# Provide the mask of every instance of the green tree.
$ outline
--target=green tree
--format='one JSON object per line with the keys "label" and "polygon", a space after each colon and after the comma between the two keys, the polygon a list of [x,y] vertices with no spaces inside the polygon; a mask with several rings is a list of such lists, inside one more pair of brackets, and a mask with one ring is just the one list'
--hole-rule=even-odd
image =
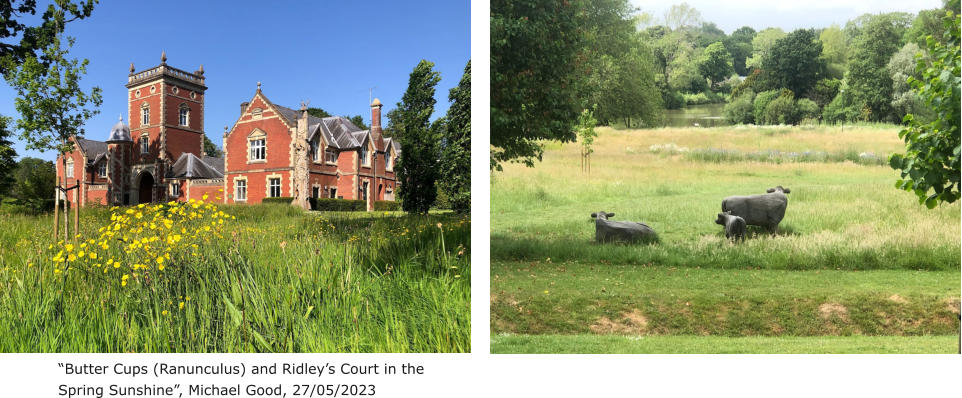
{"label": "green tree", "polygon": [[444,147],[442,148],[439,168],[440,174],[439,184],[442,191],[447,195],[449,203],[452,209],[459,213],[470,213],[471,195],[470,197],[471,171],[471,65],[469,60],[458,86],[451,89],[449,93],[449,99],[452,103],[445,117],[447,121],[443,134]]}
{"label": "green tree", "polygon": [[943,202],[952,203],[959,199],[960,193],[960,125],[960,105],[962,101],[960,76],[962,69],[960,46],[960,20],[959,15],[949,11],[944,18],[943,44],[931,37],[927,38],[929,60],[919,59],[916,65],[922,79],[909,78],[909,82],[918,92],[923,101],[934,112],[934,119],[924,123],[910,114],[904,118],[909,125],[898,134],[906,143],[906,153],[891,155],[890,166],[900,171],[901,179],[897,181],[896,187],[916,194],[921,202],[931,209]]}
{"label": "green tree", "polygon": [[698,64],[698,68],[702,75],[711,81],[711,87],[715,87],[717,83],[727,78],[734,72],[731,55],[722,42],[716,42],[709,45],[705,50]]}
{"label": "green tree", "polygon": [[743,26],[732,33],[725,41],[725,47],[728,49],[732,56],[733,67],[736,73],[741,76],[746,76],[749,72],[746,64],[747,58],[752,55],[752,40],[754,39],[756,32],[753,28],[747,26]]}
{"label": "green tree", "polygon": [[849,50],[846,37],[838,25],[830,25],[830,27],[823,29],[819,35],[819,40],[822,44],[822,58],[826,66],[826,74],[832,78],[843,79],[846,68]]}
{"label": "green tree", "polygon": [[500,170],[502,162],[517,161],[532,167],[535,159],[540,160],[543,150],[540,140],[557,140],[565,143],[574,140],[573,126],[576,121],[580,102],[578,96],[586,75],[587,59],[582,56],[587,43],[586,8],[589,2],[585,0],[560,1],[550,0],[492,0],[490,11],[490,90],[491,168]]}
{"label": "green tree", "polygon": [[[9,0],[0,2],[0,61],[0,74],[6,75],[10,68],[23,63],[27,58],[38,56],[37,51],[51,46],[69,22],[89,17],[97,0],[89,0],[76,3],[64,0],[57,0],[56,4],[49,4],[41,16],[40,21],[36,21],[33,17],[23,17],[36,15],[37,9],[37,0]],[[25,23],[24,19],[35,21],[38,25],[32,26]]]}
{"label": "green tree", "polygon": [[409,76],[408,88],[397,106],[400,128],[397,138],[403,149],[403,154],[399,158],[397,164],[398,193],[404,210],[409,213],[426,214],[435,201],[437,192],[435,184],[437,177],[438,160],[437,137],[434,133],[430,120],[436,101],[434,97],[435,87],[440,80],[440,74],[433,70],[434,64],[422,59]]}
{"label": "green tree", "polygon": [[889,59],[903,46],[900,42],[904,32],[904,22],[900,13],[892,13],[871,16],[860,22],[854,30],[859,32],[852,43],[852,52],[849,63],[849,68],[846,78],[849,88],[845,94],[851,96],[851,102],[861,110],[861,118],[871,121],[884,121],[895,122],[891,105],[893,84],[890,74],[886,69]]}
{"label": "green tree", "polygon": [[308,106],[307,111],[310,116],[312,116],[320,118],[324,118],[332,116],[332,115],[323,109],[321,108],[313,107],[309,107]]}
{"label": "green tree", "polygon": [[924,121],[931,117],[930,113],[918,94],[911,86],[908,81],[909,77],[917,79],[922,77],[916,67],[916,56],[921,54],[921,49],[913,42],[908,42],[890,58],[886,68],[893,81],[891,106],[897,120],[902,120],[906,114],[913,114],[915,118]]}
{"label": "green tree", "polygon": [[218,146],[211,141],[205,134],[203,137],[203,150],[205,155],[212,157],[216,157],[218,158],[223,156],[223,153]]}
{"label": "green tree", "polygon": [[590,156],[594,151],[592,146],[597,134],[594,129],[597,124],[597,120],[593,116],[593,111],[590,109],[584,109],[579,117],[579,121],[577,125],[577,135],[581,145],[581,168],[582,172],[590,174]]}
{"label": "green tree", "polygon": [[13,143],[9,140],[10,132],[8,129],[8,125],[11,119],[0,115],[0,200],[10,194],[10,189],[16,180],[12,177],[17,166],[16,161],[17,154],[13,147]]}
{"label": "green tree", "polygon": [[785,36],[785,32],[779,28],[767,28],[758,32],[752,40],[752,55],[746,61],[747,68],[752,69],[756,69],[761,68],[762,61],[768,56],[768,53],[777,40]]}
{"label": "green tree", "polygon": [[35,212],[42,212],[45,208],[44,204],[53,199],[54,195],[54,183],[56,180],[56,171],[53,162],[31,157],[24,157],[18,162],[15,174],[15,184],[13,188],[14,195],[19,201],[19,202]]}
{"label": "green tree", "polygon": [[696,48],[705,48],[713,43],[720,42],[725,42],[728,38],[724,31],[718,28],[716,24],[712,22],[703,22],[698,28],[693,30],[691,41]]}
{"label": "green tree", "polygon": [[[80,81],[86,70],[89,60],[68,59],[68,49],[73,45],[73,39],[68,37],[65,48],[59,38],[55,38],[43,51],[40,57],[28,56],[19,67],[10,64],[12,58],[5,58],[6,79],[19,96],[15,100],[15,106],[21,117],[16,122],[22,140],[26,141],[26,148],[42,151],[53,150],[62,155],[73,150],[73,143],[70,138],[84,136],[83,124],[100,111],[96,108],[102,103],[100,87],[93,87],[88,94],[81,88]],[[66,169],[66,158],[61,156],[63,168]],[[58,221],[55,215],[54,220],[56,233]],[[64,236],[67,236],[67,223],[63,223],[65,227]],[[66,186],[66,174],[62,183]],[[75,224],[75,232],[79,227]]]}
{"label": "green tree", "polygon": [[702,22],[702,17],[699,11],[685,2],[673,5],[666,11],[664,16],[665,24],[669,29],[675,30],[689,28],[697,26]]}
{"label": "green tree", "polygon": [[356,126],[363,130],[367,130],[370,127],[366,125],[362,116],[360,115],[349,116],[344,116],[349,120]]}
{"label": "green tree", "polygon": [[762,62],[762,68],[765,73],[768,89],[786,88],[801,96],[809,94],[824,71],[824,64],[821,58],[822,45],[812,29],[798,29],[779,39],[775,42]]}

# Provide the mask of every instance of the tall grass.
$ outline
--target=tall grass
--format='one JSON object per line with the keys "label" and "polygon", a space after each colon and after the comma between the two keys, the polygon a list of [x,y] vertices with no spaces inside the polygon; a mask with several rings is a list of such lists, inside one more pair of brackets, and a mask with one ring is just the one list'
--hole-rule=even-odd
{"label": "tall grass", "polygon": [[[181,258],[175,252],[165,270],[143,269],[124,286],[114,273],[91,272],[88,262],[56,273],[55,248],[50,250],[49,217],[11,216],[0,234],[0,338],[0,352],[466,352],[470,350],[470,310],[469,221],[452,215],[419,216],[323,213],[306,214],[286,206],[258,206],[225,206],[224,213],[237,217]],[[94,209],[82,211],[83,236],[94,236],[99,227],[110,223],[110,210]],[[111,247],[106,254],[122,258],[121,248]]]}

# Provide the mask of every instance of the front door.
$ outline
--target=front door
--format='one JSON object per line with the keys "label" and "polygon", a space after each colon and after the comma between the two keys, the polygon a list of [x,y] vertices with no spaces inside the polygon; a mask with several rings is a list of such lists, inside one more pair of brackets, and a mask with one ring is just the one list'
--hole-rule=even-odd
{"label": "front door", "polygon": [[152,192],[154,183],[154,179],[150,173],[145,172],[141,177],[139,185],[139,199],[138,203],[150,203],[152,200]]}

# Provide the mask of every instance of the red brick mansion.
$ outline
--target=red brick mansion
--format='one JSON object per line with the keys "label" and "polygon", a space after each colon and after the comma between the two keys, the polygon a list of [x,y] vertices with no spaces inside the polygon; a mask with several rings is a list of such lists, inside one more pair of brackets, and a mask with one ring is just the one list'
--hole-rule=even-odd
{"label": "red brick mansion", "polygon": [[375,200],[393,200],[397,185],[393,169],[401,147],[389,137],[383,137],[380,123],[381,105],[376,98],[372,104],[372,125],[370,130],[362,130],[343,117],[315,118],[302,109],[297,111],[271,103],[258,88],[252,99],[241,104],[241,116],[231,129],[224,128],[224,158],[206,156],[203,151],[205,82],[203,66],[193,73],[167,66],[165,53],[160,65],[138,72],[131,66],[128,78],[128,127],[121,119],[111,129],[105,141],[74,138],[74,150],[58,158],[56,164],[59,182],[66,174],[68,187],[79,186],[61,198],[80,204],[123,205],[200,198],[205,194],[225,203],[260,203],[265,197],[337,198],[367,200],[369,210]]}

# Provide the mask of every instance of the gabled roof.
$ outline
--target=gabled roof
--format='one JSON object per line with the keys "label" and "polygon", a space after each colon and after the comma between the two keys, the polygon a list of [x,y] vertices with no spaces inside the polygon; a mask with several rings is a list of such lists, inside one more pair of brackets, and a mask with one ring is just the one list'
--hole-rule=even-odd
{"label": "gabled roof", "polygon": [[82,138],[78,138],[76,141],[82,153],[88,158],[88,162],[92,163],[97,160],[98,156],[106,153],[108,147],[106,143],[101,141],[91,140]]}
{"label": "gabled roof", "polygon": [[309,125],[308,140],[313,140],[317,134],[321,134],[324,141],[329,145],[340,150],[351,149],[360,147],[363,140],[363,133],[367,133],[367,130],[362,130],[352,123],[349,119],[337,116],[321,118],[309,116],[308,121]]}
{"label": "gabled roof", "polygon": [[205,163],[215,170],[219,172],[223,175],[225,168],[224,170],[225,163],[223,157],[217,157],[209,156],[205,155],[202,160]]}
{"label": "gabled roof", "polygon": [[[207,162],[199,158],[192,153],[186,152],[181,155],[178,159],[171,167],[167,173],[166,178],[206,179],[210,179],[223,178],[223,172],[216,169]],[[220,159],[221,170],[223,166],[223,160],[219,158],[212,158],[211,162],[216,162],[212,159]]]}
{"label": "gabled roof", "polygon": [[395,152],[399,154],[401,152],[401,148],[400,143],[399,143],[391,137],[383,137],[385,148],[392,147],[394,148]]}

